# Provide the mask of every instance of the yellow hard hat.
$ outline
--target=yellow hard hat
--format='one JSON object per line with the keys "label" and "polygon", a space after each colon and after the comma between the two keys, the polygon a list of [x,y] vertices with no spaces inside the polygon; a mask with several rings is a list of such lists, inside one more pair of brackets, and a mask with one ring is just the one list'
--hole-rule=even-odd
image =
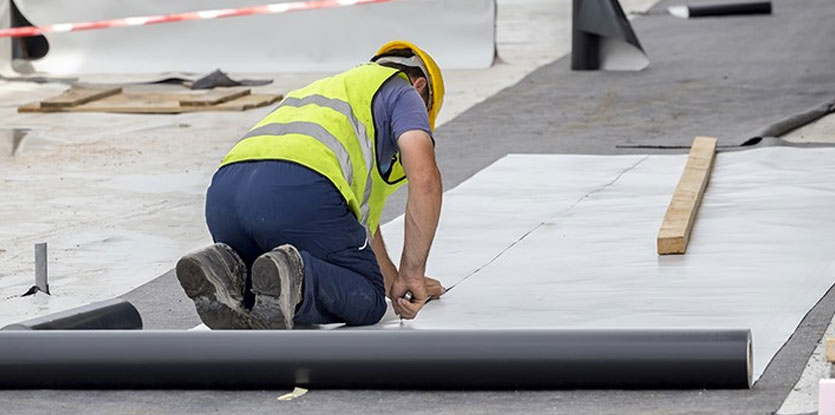
{"label": "yellow hard hat", "polygon": [[389,42],[382,46],[376,53],[372,61],[376,61],[390,52],[395,50],[406,49],[411,50],[415,56],[419,58],[420,62],[415,65],[405,61],[392,61],[395,63],[403,64],[407,66],[416,66],[420,68],[428,78],[429,90],[429,105],[428,112],[430,127],[434,132],[437,116],[441,109],[444,99],[445,89],[442,74],[440,68],[431,56],[426,52],[410,42],[398,40]]}

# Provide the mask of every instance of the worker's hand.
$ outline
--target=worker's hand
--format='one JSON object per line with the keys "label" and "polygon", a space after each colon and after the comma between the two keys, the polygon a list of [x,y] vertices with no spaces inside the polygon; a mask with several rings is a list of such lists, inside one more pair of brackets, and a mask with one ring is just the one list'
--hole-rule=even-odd
{"label": "worker's hand", "polygon": [[[391,297],[394,310],[401,318],[408,319],[414,319],[422,307],[429,299],[425,278],[409,279],[400,275],[394,282],[391,289]],[[411,293],[411,300],[406,298],[406,293]]]}
{"label": "worker's hand", "polygon": [[439,299],[446,291],[446,290],[439,281],[428,276],[425,276],[425,286],[426,284],[428,294],[431,299]]}

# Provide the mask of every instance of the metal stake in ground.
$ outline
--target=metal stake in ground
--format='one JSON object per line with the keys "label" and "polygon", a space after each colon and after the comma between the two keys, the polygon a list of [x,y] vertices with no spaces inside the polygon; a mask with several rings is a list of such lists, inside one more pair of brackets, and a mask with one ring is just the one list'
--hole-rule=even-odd
{"label": "metal stake in ground", "polygon": [[47,257],[47,243],[39,243],[35,245],[35,286],[41,291],[49,295]]}

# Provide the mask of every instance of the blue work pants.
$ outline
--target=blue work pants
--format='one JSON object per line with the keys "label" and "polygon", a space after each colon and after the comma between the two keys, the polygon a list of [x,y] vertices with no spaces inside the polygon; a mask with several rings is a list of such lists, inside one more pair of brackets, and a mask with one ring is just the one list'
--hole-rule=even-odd
{"label": "blue work pants", "polygon": [[[214,241],[228,244],[237,251],[249,270],[258,256],[284,244],[293,244],[301,254],[304,266],[303,299],[297,310],[294,320],[296,324],[321,324],[341,322],[350,325],[368,325],[377,323],[382,317],[386,308],[384,285],[379,266],[364,230],[337,189],[328,179],[312,170],[292,162],[269,160],[235,163],[220,168],[215,174],[207,193],[206,208],[206,221]],[[252,305],[251,280],[247,277],[247,307]]]}

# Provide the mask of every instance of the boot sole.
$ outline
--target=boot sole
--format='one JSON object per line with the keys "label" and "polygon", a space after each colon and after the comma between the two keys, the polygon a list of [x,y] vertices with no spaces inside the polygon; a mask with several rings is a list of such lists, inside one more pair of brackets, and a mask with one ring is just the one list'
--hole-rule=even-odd
{"label": "boot sole", "polygon": [[302,266],[295,254],[290,254],[283,249],[278,249],[256,259],[252,267],[252,290],[256,295],[255,304],[251,313],[252,327],[258,329],[292,329],[294,325],[293,318],[298,297],[294,300],[292,296],[294,291],[290,276],[296,270],[301,270]]}
{"label": "boot sole", "polygon": [[203,263],[193,253],[184,257],[176,264],[176,276],[187,295],[194,303],[201,320],[211,329],[245,329],[250,327],[248,317],[239,304],[235,304],[235,295],[230,293],[226,285],[217,274],[210,269],[206,269]]}

